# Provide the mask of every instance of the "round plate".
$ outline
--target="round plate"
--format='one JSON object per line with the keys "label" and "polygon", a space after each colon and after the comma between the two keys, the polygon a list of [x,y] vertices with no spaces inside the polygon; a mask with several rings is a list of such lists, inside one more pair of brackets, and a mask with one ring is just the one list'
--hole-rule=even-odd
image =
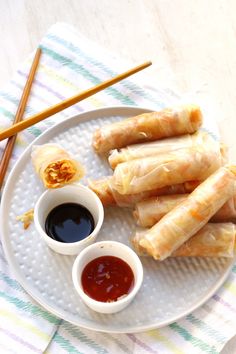
{"label": "round plate", "polygon": [[[231,259],[212,259],[204,258],[168,259],[162,262],[158,262],[148,258],[141,258],[144,269],[144,281],[140,291],[130,306],[117,314],[105,315],[94,312],[82,303],[73,286],[71,272],[75,257],[59,255],[50,250],[37,234],[33,222],[26,231],[21,222],[17,221],[16,217],[33,208],[37,199],[45,189],[33,169],[30,156],[32,145],[48,143],[48,142],[59,143],[85,166],[87,171],[86,178],[98,178],[112,173],[106,161],[95,154],[91,146],[92,135],[96,128],[105,124],[149,111],[145,109],[132,107],[111,107],[87,112],[71,118],[51,128],[34,141],[25,151],[10,174],[3,193],[1,207],[1,226],[3,246],[9,263],[20,283],[31,296],[52,313],[76,325],[89,329],[107,332],[125,333],[143,331],[163,326],[179,319],[192,311],[205,302],[222,284],[229,272],[233,263]],[[135,228],[131,210],[119,208],[106,208],[105,213],[105,220],[101,231],[97,240],[115,240],[130,245],[129,240]],[[85,178],[80,182],[86,184]]]}

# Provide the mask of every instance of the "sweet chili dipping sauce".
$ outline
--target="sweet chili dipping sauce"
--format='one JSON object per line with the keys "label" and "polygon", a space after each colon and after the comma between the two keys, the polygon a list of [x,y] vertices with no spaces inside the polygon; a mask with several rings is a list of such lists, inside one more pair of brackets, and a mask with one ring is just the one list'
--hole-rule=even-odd
{"label": "sweet chili dipping sauce", "polygon": [[131,268],[126,262],[119,258],[114,256],[102,256],[94,259],[86,265],[82,273],[81,280],[83,289],[86,294],[93,299],[102,302],[112,302],[117,301],[121,297],[128,294],[132,289],[134,285],[134,276],[133,272]]}

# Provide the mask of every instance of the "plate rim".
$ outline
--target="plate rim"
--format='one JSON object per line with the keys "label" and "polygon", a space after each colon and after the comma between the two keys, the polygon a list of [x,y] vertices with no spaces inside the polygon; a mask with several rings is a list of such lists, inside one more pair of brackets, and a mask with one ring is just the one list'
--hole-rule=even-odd
{"label": "plate rim", "polygon": [[[67,126],[74,120],[79,119],[78,117],[82,118],[78,123],[92,119],[101,118],[101,114],[105,112],[104,118],[108,115],[112,115],[112,111],[137,112],[130,115],[153,111],[153,109],[138,106],[124,105],[120,105],[118,106],[107,106],[82,112],[78,114],[69,116],[69,117],[62,121],[54,124],[43,132],[30,143],[19,157],[9,174],[1,196],[0,215],[0,231],[2,236],[1,239],[4,253],[9,266],[11,269],[16,279],[29,296],[41,306],[55,316],[60,318],[76,326],[95,331],[106,333],[116,333],[120,334],[125,333],[137,333],[151,330],[161,328],[181,319],[201,306],[214,295],[214,294],[222,285],[230,273],[236,259],[236,256],[232,258],[223,274],[222,274],[218,280],[207,293],[207,294],[193,304],[190,308],[178,315],[172,317],[167,320],[157,323],[159,324],[137,326],[130,328],[124,328],[120,330],[97,328],[96,324],[92,325],[92,321],[87,325],[83,323],[79,324],[72,320],[66,318],[66,312],[62,310],[60,311],[56,310],[45,301],[45,302],[33,292],[34,287],[26,280],[19,267],[15,267],[16,260],[11,255],[8,248],[9,246],[6,239],[8,236],[4,226],[3,213],[4,205],[7,200],[7,193],[11,183],[12,178],[17,172],[24,158],[27,158],[27,156],[31,150],[32,146],[36,144],[39,141],[47,138],[53,130],[58,129],[62,126],[66,125]],[[88,114],[95,115],[95,117],[87,118]]]}

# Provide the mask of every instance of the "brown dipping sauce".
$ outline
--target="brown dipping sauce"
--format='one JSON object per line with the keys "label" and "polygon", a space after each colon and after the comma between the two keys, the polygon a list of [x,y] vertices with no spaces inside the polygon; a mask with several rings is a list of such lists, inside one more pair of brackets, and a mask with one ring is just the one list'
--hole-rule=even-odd
{"label": "brown dipping sauce", "polygon": [[93,260],[86,265],[82,273],[81,280],[83,289],[86,294],[93,299],[97,301],[104,302],[112,302],[117,301],[121,297],[128,294],[132,289],[134,285],[134,276],[133,272],[131,268],[126,262],[119,258],[114,256],[101,256]]}
{"label": "brown dipping sauce", "polygon": [[45,226],[45,230],[48,235],[53,239],[57,241],[67,243],[71,243],[76,242],[82,240],[92,233],[94,229],[94,220],[92,215],[88,209],[81,205],[76,203],[65,203],[55,207],[55,208],[51,210],[46,219]]}

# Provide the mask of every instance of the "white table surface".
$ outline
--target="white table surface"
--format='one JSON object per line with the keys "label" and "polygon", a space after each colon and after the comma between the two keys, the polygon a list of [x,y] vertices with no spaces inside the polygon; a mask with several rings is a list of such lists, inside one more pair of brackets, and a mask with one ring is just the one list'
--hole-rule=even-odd
{"label": "white table surface", "polygon": [[[0,88],[8,81],[18,66],[37,46],[41,38],[52,24],[59,21],[67,22],[75,26],[81,33],[135,65],[147,60],[152,60],[153,64],[148,70],[151,83],[177,91],[184,97],[193,97],[218,121],[223,139],[230,147],[230,157],[232,162],[236,161],[236,117],[236,0],[230,0],[96,0],[0,0],[0,46],[1,50],[0,61]],[[222,351],[223,354],[231,354],[236,353],[236,338],[233,338]]]}

